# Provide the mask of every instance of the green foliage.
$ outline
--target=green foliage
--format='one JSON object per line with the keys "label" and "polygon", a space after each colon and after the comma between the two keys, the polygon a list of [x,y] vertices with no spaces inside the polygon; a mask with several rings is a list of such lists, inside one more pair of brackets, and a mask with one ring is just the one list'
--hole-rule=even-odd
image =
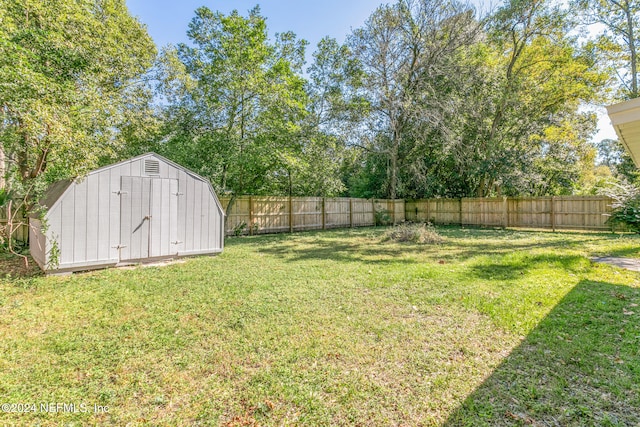
{"label": "green foliage", "polygon": [[383,226],[392,224],[392,220],[391,213],[389,210],[383,209],[381,210],[376,210],[374,213],[374,221],[376,226]]}
{"label": "green foliage", "polygon": [[241,223],[236,224],[233,228],[232,232],[235,237],[238,237],[242,235],[246,232],[250,232],[252,234],[256,233],[258,230],[258,225],[259,224],[255,223],[250,226],[244,221],[239,222]]}
{"label": "green foliage", "polygon": [[302,73],[306,43],[290,32],[278,34],[274,43],[268,39],[266,23],[257,6],[245,17],[234,11],[228,16],[201,6],[189,25],[188,36],[191,42],[163,52],[162,60],[163,92],[172,103],[165,109],[167,138],[158,148],[168,156],[208,177],[218,189],[240,194],[334,195],[342,189],[335,170],[339,165],[334,156],[339,150],[334,139],[314,132],[307,120],[308,97]]}
{"label": "green foliage", "polygon": [[616,179],[620,181],[626,181],[630,183],[637,184],[640,180],[640,172],[634,163],[631,157],[621,143],[617,140],[605,139],[596,144],[598,152],[597,165],[608,167]]}
{"label": "green foliage", "polygon": [[[375,163],[384,165],[384,195],[389,198],[404,197],[407,193],[406,188],[413,180],[423,178],[425,171],[416,166],[415,157],[429,155],[429,146],[433,141],[433,134],[446,131],[448,126],[446,114],[452,111],[448,91],[443,82],[451,75],[457,73],[456,62],[452,59],[467,46],[475,42],[479,26],[470,7],[456,1],[444,0],[433,0],[407,1],[401,0],[394,4],[381,6],[371,15],[362,28],[356,29],[347,41],[361,74],[362,86],[359,90],[368,107],[359,127],[359,148],[365,150],[364,157],[374,156]],[[371,184],[370,188],[381,188]],[[411,176],[405,176],[408,170]]]}
{"label": "green foliage", "polygon": [[132,123],[133,112],[145,108],[152,94],[141,89],[141,78],[149,68],[155,55],[155,46],[141,23],[130,15],[123,0],[56,0],[45,2],[33,0],[0,0],[0,123],[0,171],[3,175],[0,186],[11,190],[15,210],[30,209],[48,183],[60,179],[78,176],[106,161],[113,160],[120,153],[125,142],[120,131]]}
{"label": "green foliage", "polygon": [[0,33],[0,103],[3,115],[2,142],[7,157],[15,160],[9,165],[17,180],[25,181],[43,176],[48,170],[50,164],[56,165],[56,175],[49,179],[64,178],[77,175],[97,165],[102,157],[115,154],[118,145],[123,143],[117,133],[126,111],[139,104],[140,94],[132,89],[139,78],[150,66],[155,53],[154,44],[139,21],[130,16],[123,0],[97,1],[80,1],[58,0],[51,2],[2,0],[2,29]]}
{"label": "green foliage", "polygon": [[640,233],[640,189],[632,185],[624,184],[618,184],[614,189],[606,194],[613,199],[612,206],[613,210],[607,221],[614,229],[622,225],[625,229],[636,233]]}
{"label": "green foliage", "polygon": [[593,167],[594,149],[587,143],[595,130],[596,116],[578,109],[583,103],[596,100],[607,79],[590,46],[581,46],[570,34],[572,28],[567,10],[550,1],[509,1],[485,19],[478,20],[467,6],[448,0],[423,0],[412,2],[401,0],[394,4],[380,7],[361,28],[355,30],[349,40],[349,52],[363,84],[340,92],[360,95],[368,107],[355,117],[358,142],[349,145],[356,154],[350,155],[343,171],[350,195],[416,198],[440,196],[449,197],[482,197],[502,194],[513,195],[572,194],[578,191],[582,176]]}
{"label": "green foliage", "polygon": [[640,97],[638,78],[638,50],[640,46],[640,3],[636,0],[572,0],[572,4],[583,24],[598,34],[592,43],[601,61],[607,64],[611,80],[615,81],[613,88],[617,90],[613,95],[614,99],[621,100]]}
{"label": "green foliage", "polygon": [[9,193],[7,189],[5,188],[0,188],[0,208],[4,207],[8,202],[9,200]]}

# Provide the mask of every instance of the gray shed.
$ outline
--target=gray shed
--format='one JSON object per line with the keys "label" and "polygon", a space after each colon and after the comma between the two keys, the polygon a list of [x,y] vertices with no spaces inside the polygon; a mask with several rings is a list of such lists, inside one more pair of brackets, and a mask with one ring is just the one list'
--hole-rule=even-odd
{"label": "gray shed", "polygon": [[31,255],[42,269],[51,273],[85,270],[172,257],[218,253],[222,251],[224,243],[224,211],[210,183],[205,179],[175,163],[154,153],[149,153],[116,164],[97,169],[81,179],[56,182],[50,187],[41,203],[46,209],[43,219],[31,217],[30,238]]}

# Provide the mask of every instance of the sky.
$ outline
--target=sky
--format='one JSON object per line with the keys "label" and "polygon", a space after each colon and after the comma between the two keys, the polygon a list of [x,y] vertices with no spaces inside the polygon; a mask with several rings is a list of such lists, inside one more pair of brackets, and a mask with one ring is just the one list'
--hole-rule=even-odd
{"label": "sky", "polygon": [[147,25],[149,32],[158,46],[162,46],[187,41],[186,33],[188,24],[193,17],[196,9],[201,6],[206,6],[213,10],[218,10],[226,14],[235,9],[245,16],[250,9],[259,4],[263,16],[267,18],[267,26],[271,35],[292,30],[297,36],[310,42],[309,51],[313,51],[318,42],[325,36],[329,35],[342,42],[351,29],[361,26],[369,15],[381,4],[386,2],[379,0],[265,0],[261,2],[254,0],[125,0],[131,13]]}
{"label": "sky", "polygon": [[[265,0],[261,1],[253,0],[125,0],[130,12],[146,25],[149,33],[159,47],[188,41],[186,35],[187,27],[198,7],[205,6],[226,14],[236,9],[245,17],[250,9],[259,4],[261,9],[261,13],[267,20],[267,25],[270,35],[292,30],[298,37],[308,41],[307,61],[311,61],[311,55],[320,40],[327,35],[343,42],[352,29],[359,28],[378,6],[389,1],[375,0]],[[617,139],[604,107],[596,109],[599,117],[597,134],[592,138],[596,142],[606,138]]]}

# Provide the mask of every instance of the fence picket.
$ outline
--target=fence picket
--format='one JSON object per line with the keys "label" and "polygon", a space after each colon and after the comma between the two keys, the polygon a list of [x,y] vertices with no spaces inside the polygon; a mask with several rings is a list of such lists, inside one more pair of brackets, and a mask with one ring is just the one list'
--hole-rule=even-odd
{"label": "fence picket", "polygon": [[[227,219],[226,235],[241,232],[245,234],[266,233],[369,226],[375,225],[377,212],[383,212],[393,221],[429,221],[438,224],[455,224],[475,226],[529,228],[545,228],[555,230],[582,230],[605,231],[612,229],[605,222],[611,210],[611,200],[606,197],[593,196],[589,197],[576,196],[512,198],[485,198],[398,200],[342,198],[251,196],[237,197]],[[29,229],[26,224],[14,230],[14,239],[28,241]],[[6,213],[0,208],[0,227],[6,224]],[[222,196],[221,201],[225,209],[230,200]]]}

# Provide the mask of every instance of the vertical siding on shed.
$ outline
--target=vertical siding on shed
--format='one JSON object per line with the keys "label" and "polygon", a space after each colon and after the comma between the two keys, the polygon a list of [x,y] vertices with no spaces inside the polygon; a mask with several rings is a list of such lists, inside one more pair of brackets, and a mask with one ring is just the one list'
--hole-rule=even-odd
{"label": "vertical siding on shed", "polygon": [[31,217],[29,227],[30,249],[30,253],[33,259],[41,266],[46,266],[47,262],[46,255],[46,245],[45,236],[40,232],[42,224],[41,224],[40,220]]}
{"label": "vertical siding on shed", "polygon": [[73,258],[73,262],[84,262],[87,258],[86,250],[87,236],[86,232],[87,230],[87,181],[86,179],[81,182],[76,184],[73,188],[75,193],[74,212],[74,221]]}
{"label": "vertical siding on shed", "polygon": [[187,205],[187,175],[183,170],[179,170],[177,175],[178,177],[179,196],[178,197],[178,241],[181,242],[177,245],[177,250],[182,252],[187,250],[186,243],[188,239],[186,229]]}
{"label": "vertical siding on shed", "polygon": [[[207,198],[207,210],[209,214],[207,218],[207,227],[208,231],[207,238],[207,244],[209,248],[214,248],[216,244],[217,240],[217,236],[215,232],[216,224],[216,219],[218,216],[213,198],[211,196]],[[211,193],[207,188],[207,194]]]}
{"label": "vertical siding on shed", "polygon": [[86,179],[87,185],[86,227],[86,252],[85,261],[98,261],[98,246],[99,230],[101,226],[100,221],[97,221],[99,209],[99,179],[98,175],[89,175]]}
{"label": "vertical siding on shed", "polygon": [[[45,266],[49,261],[48,251],[51,245],[47,240],[56,241],[59,249],[59,268],[68,268],[95,264],[115,263],[121,259],[117,245],[128,245],[127,253],[140,253],[144,256],[164,256],[168,254],[203,252],[222,249],[223,243],[222,225],[223,217],[215,195],[208,183],[158,158],[160,175],[148,176],[144,175],[144,159],[153,158],[148,156],[91,173],[79,182],[74,182],[47,213],[48,233],[43,250],[33,249],[40,263]],[[134,228],[140,224],[131,224],[143,218],[149,208],[154,212],[160,212],[146,228],[142,227],[131,241],[121,241],[121,227],[127,224]],[[121,191],[137,191],[140,196],[133,204],[131,215],[121,219]],[[121,177],[144,177],[130,183],[137,188],[121,189]],[[39,238],[38,231],[34,236],[36,244]]]}
{"label": "vertical siding on shed", "polygon": [[111,257],[110,253],[111,239],[110,233],[111,225],[110,213],[111,209],[111,203],[112,191],[118,191],[110,187],[110,170],[106,170],[98,174],[98,204],[97,209],[98,227],[97,246],[98,244],[97,257],[98,260],[109,260]]}
{"label": "vertical siding on shed", "polygon": [[163,253],[162,241],[162,228],[161,228],[163,216],[162,207],[162,180],[153,178],[151,181],[150,192],[151,190],[150,201],[150,213],[148,245],[149,247],[149,256],[159,256]]}
{"label": "vertical siding on shed", "polygon": [[200,226],[200,230],[201,240],[200,249],[205,250],[209,248],[209,201],[211,198],[208,190],[208,186],[205,186],[204,183],[201,183],[201,194],[200,203],[201,207]]}
{"label": "vertical siding on shed", "polygon": [[194,196],[195,190],[195,184],[193,180],[190,179],[186,181],[186,187],[185,202],[186,206],[185,225],[185,251],[191,251],[195,250],[194,243],[194,226],[193,215],[195,204]]}
{"label": "vertical siding on shed", "polygon": [[[160,254],[167,254],[171,253],[170,240],[170,228],[172,217],[170,204],[172,198],[176,197],[171,194],[171,181],[167,179],[159,180],[160,189],[159,195],[154,191],[154,205],[159,207],[161,218],[158,220],[154,218],[153,224],[160,229],[154,229],[152,236],[160,235],[158,242],[152,241],[152,248],[156,248],[156,243]],[[159,197],[159,202],[155,199]],[[155,190],[156,185],[154,185],[154,190]]]}
{"label": "vertical siding on shed", "polygon": [[135,221],[134,226],[140,225],[139,234],[140,236],[139,241],[140,257],[145,258],[149,256],[149,231],[150,233],[149,221],[142,218],[149,214],[151,194],[151,180],[143,178],[142,180],[137,180],[141,182],[141,187],[140,191],[142,196],[140,203],[140,218],[134,218]]}
{"label": "vertical siding on shed", "polygon": [[74,209],[75,192],[73,188],[70,188],[61,202],[61,222],[59,244],[60,256],[59,256],[61,264],[68,263],[73,263],[74,245],[74,223],[75,207]]}
{"label": "vertical siding on shed", "polygon": [[194,184],[194,191],[192,199],[193,201],[193,209],[191,215],[193,219],[193,224],[192,228],[193,232],[193,250],[198,251],[202,249],[201,243],[202,215],[202,183],[191,180]]}
{"label": "vertical siding on shed", "polygon": [[177,181],[172,179],[153,178],[151,188],[152,193],[151,198],[150,242],[149,247],[151,257],[164,256],[177,253],[171,242],[176,240],[176,230],[175,226],[177,218]]}
{"label": "vertical siding on shed", "polygon": [[122,167],[115,167],[102,172],[109,175],[109,204],[107,210],[109,213],[109,241],[108,246],[110,259],[119,259],[120,252],[117,248],[118,244],[120,244],[120,226],[121,222],[120,211],[120,197],[117,192],[121,190],[121,176]]}

